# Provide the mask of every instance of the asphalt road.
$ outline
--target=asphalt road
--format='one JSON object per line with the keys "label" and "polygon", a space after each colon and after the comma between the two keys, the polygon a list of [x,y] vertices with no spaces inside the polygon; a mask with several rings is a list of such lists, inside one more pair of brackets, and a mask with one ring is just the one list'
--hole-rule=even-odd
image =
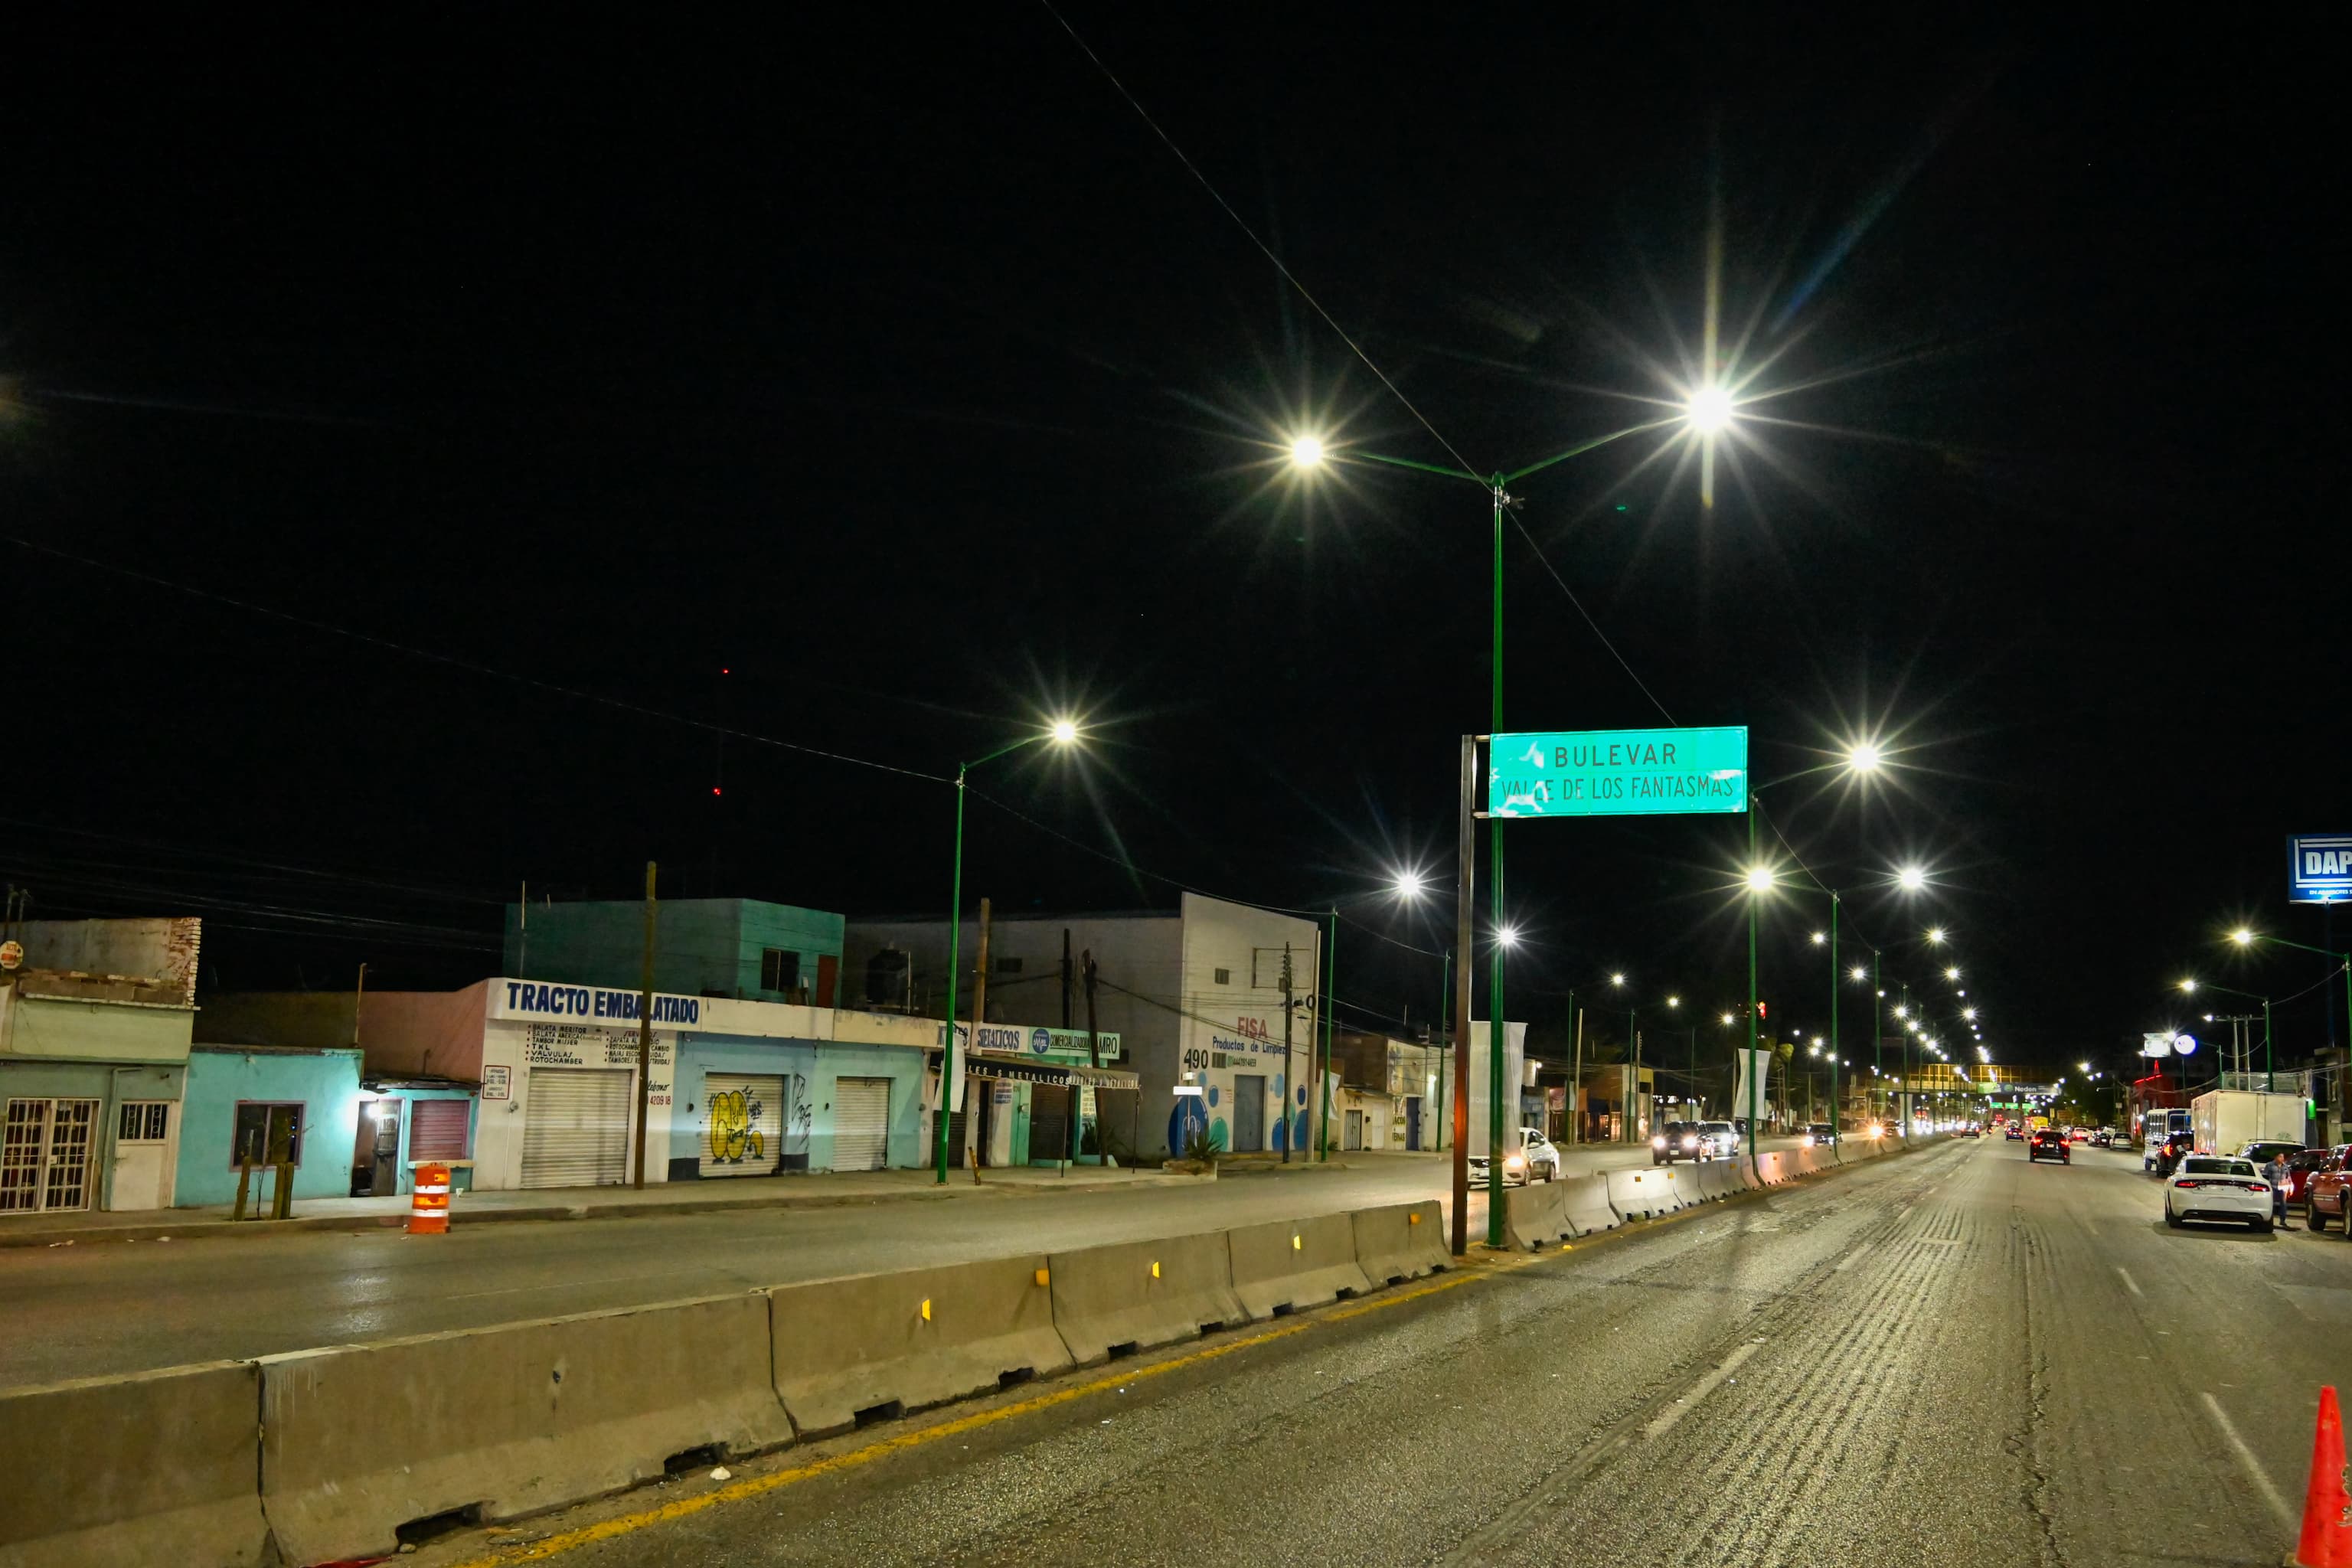
{"label": "asphalt road", "polygon": [[[488,1324],[886,1269],[1217,1228],[1447,1194],[1451,1166],[1432,1156],[1376,1158],[1353,1170],[1226,1177],[1213,1184],[1086,1194],[974,1194],[940,1202],[455,1227],[446,1237],[419,1238],[376,1227],[168,1242],[110,1241],[0,1251],[0,1387]],[[1649,1161],[1645,1150],[1582,1149],[1569,1156],[1570,1170]],[[1473,1235],[1484,1235],[1484,1198],[1473,1195]]]}
{"label": "asphalt road", "polygon": [[1441,1277],[1427,1294],[1390,1293],[739,1466],[725,1484],[695,1477],[497,1533],[433,1542],[414,1562],[451,1565],[594,1525],[601,1536],[536,1560],[589,1568],[645,1564],[1206,1563],[1952,1564],[2276,1564],[2294,1537],[2319,1384],[2352,1374],[2352,1247],[2337,1237],[2165,1229],[2158,1189],[2128,1155],[2080,1152],[2073,1166],[2029,1165],[2016,1143],[1958,1142],[1522,1263]]}

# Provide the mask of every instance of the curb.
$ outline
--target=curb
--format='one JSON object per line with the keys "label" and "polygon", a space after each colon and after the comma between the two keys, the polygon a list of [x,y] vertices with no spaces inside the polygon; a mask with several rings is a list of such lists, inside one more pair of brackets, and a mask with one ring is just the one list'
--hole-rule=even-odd
{"label": "curb", "polygon": [[[982,1182],[976,1190],[969,1183],[869,1194],[793,1194],[757,1199],[688,1198],[633,1205],[554,1204],[468,1211],[459,1203],[451,1209],[451,1230],[492,1224],[671,1217],[700,1214],[835,1208],[962,1199],[971,1196],[1013,1199],[1055,1193],[1100,1192],[1178,1185],[1208,1179],[1170,1175],[1143,1179],[994,1185]],[[237,1222],[220,1219],[101,1226],[16,1230],[0,1226],[0,1250],[123,1242],[173,1240],[246,1239],[298,1232],[403,1228],[410,1216],[404,1212],[341,1215],[295,1215],[288,1219]]]}

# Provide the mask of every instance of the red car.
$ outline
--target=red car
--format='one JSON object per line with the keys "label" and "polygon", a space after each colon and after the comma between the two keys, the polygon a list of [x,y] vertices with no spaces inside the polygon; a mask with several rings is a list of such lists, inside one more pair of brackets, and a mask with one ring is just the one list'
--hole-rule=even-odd
{"label": "red car", "polygon": [[[2311,1231],[2322,1230],[2329,1220],[2344,1221],[2352,1200],[2352,1144],[2344,1144],[2326,1152],[2325,1157],[2315,1167],[2304,1173],[2299,1184],[2306,1226]],[[2347,1226],[2347,1234],[2352,1234],[2352,1226]]]}

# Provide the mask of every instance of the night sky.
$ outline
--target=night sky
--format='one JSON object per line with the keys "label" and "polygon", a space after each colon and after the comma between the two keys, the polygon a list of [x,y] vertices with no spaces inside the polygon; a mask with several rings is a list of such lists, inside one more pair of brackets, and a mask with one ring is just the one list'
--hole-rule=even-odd
{"label": "night sky", "polygon": [[[1345,462],[1304,483],[1281,461],[1291,436],[1491,472],[1666,416],[1697,378],[1715,251],[1724,378],[1746,400],[1706,508],[1682,433],[1639,432],[1524,480],[1507,542],[1507,728],[1748,724],[1759,777],[1812,768],[1866,736],[1899,764],[1865,789],[1806,780],[1767,795],[1771,817],[1897,972],[1925,976],[1917,933],[1946,926],[2000,1060],[2122,1059],[2187,972],[2284,997],[2326,977],[2310,954],[2247,963],[2215,942],[2238,919],[2319,944],[2319,915],[2285,905],[2285,834],[2350,830],[2343,628],[2341,93],[2307,11],[2169,39],[1947,21],[1937,33],[1858,31],[1768,7],[1594,12],[1070,5],[1064,15],[1234,210],[1223,211],[1046,8],[1020,3],[693,34],[672,14],[410,12],[93,21],[87,36],[19,39],[0,105],[1,866],[45,913],[202,913],[211,985],[462,984],[497,968],[498,905],[517,893],[631,898],[656,858],[665,896],[746,895],[860,914],[945,909],[953,767],[1067,711],[1089,726],[1083,758],[1027,750],[975,773],[966,891],[1017,910],[1168,906],[1181,886],[1286,907],[1343,903],[1339,997],[1349,1023],[1426,1017],[1437,993],[1441,947],[1451,896],[1402,910],[1381,889],[1399,865],[1451,886],[1457,736],[1487,728],[1489,515],[1479,486]],[[1556,1029],[1570,988],[1615,968],[1715,1013],[1744,985],[1738,817],[1538,823],[1511,830],[1508,889],[1528,942],[1508,1011]],[[1783,900],[1766,926],[1764,994],[1807,1033],[1827,1023],[1817,903]],[[2325,986],[2278,1014],[2290,1055],[2326,1038]],[[1402,393],[1391,392],[1252,243],[1246,223]],[[1886,874],[1916,861],[1934,884],[1906,900]]]}

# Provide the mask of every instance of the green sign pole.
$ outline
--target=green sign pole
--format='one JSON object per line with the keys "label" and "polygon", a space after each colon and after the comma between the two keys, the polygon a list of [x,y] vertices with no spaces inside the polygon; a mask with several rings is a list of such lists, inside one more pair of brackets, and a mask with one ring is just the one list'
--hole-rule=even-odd
{"label": "green sign pole", "polygon": [[[1507,1214],[1502,1172],[1505,1158],[1503,1103],[1507,1035],[1504,988],[1504,823],[1499,814],[1490,816],[1492,973],[1489,1016],[1490,1130],[1488,1179],[1488,1245],[1498,1249],[1507,1244]],[[1498,473],[1491,479],[1493,561],[1491,733],[1499,739],[1503,725],[1504,592],[1503,532],[1504,478]]]}
{"label": "green sign pole", "polygon": [[[1758,965],[1757,953],[1758,902],[1761,892],[1750,887],[1748,929],[1748,961],[1747,1055],[1745,1066],[1750,1083],[1748,1145],[1752,1169],[1760,1186],[1759,1074],[1756,1058],[1758,1026]],[[1757,813],[1754,800],[1743,794],[1748,808],[1748,864],[1751,868],[1757,865]]]}

